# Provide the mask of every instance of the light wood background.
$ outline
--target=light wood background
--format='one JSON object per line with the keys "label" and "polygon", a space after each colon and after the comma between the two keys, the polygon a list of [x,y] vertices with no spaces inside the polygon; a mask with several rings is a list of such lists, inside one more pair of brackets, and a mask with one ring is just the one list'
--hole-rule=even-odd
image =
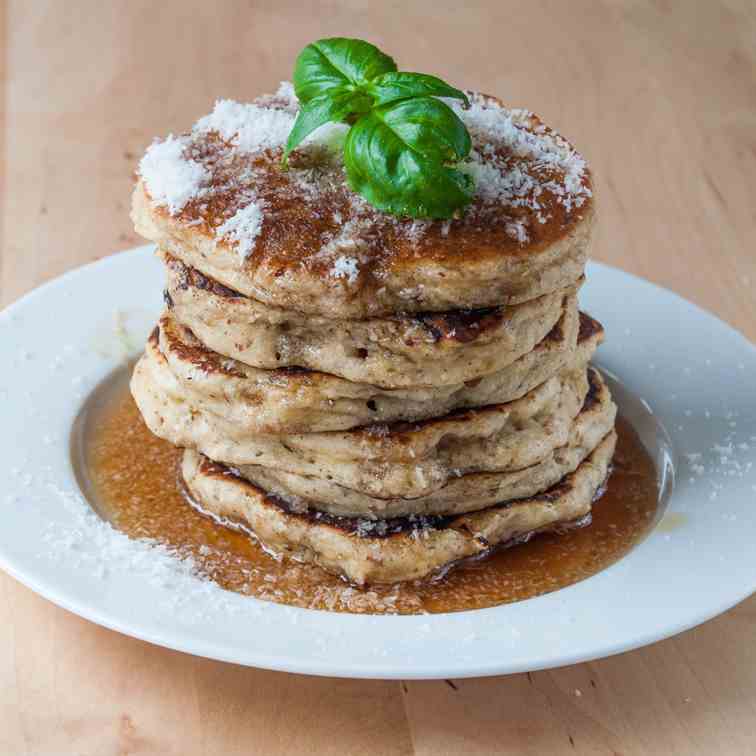
{"label": "light wood background", "polygon": [[[185,129],[219,97],[251,98],[289,76],[295,55],[309,40],[328,35],[365,36],[394,55],[404,67],[440,74],[459,86],[473,86],[535,110],[577,143],[592,162],[600,189],[601,221],[593,256],[658,282],[706,307],[756,340],[756,216],[752,184],[756,173],[756,5],[752,2],[481,2],[447,1],[255,2],[99,2],[0,0],[0,303],[8,303],[33,287],[75,266],[138,243],[126,211],[135,161],[153,136]],[[51,605],[8,578],[0,575],[0,753],[54,756],[334,753],[427,754],[751,754],[756,752],[756,599],[681,637],[614,658],[548,672],[491,679],[411,683],[340,681],[257,671],[176,654],[102,629]]]}

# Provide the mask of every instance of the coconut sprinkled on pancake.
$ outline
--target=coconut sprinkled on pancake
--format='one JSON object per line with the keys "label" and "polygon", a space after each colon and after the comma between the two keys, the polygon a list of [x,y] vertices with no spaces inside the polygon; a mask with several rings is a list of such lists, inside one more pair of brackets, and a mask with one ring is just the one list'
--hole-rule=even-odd
{"label": "coconut sprinkled on pancake", "polygon": [[263,204],[253,201],[241,208],[230,218],[217,228],[217,236],[236,243],[239,255],[243,258],[249,256],[254,248],[255,240],[261,229],[263,216]]}
{"label": "coconut sprinkled on pancake", "polygon": [[277,148],[284,144],[293,124],[294,115],[281,107],[268,107],[257,104],[243,104],[230,100],[219,100],[211,113],[198,121],[193,130],[193,138],[200,138],[202,134],[215,133],[238,149],[245,152],[256,152],[266,149]]}
{"label": "coconut sprinkled on pancake", "polygon": [[[470,108],[466,109],[456,101],[452,105],[471,133],[474,146],[470,159],[462,168],[475,177],[478,195],[486,202],[502,203],[506,206],[531,210],[540,224],[546,223],[549,217],[548,204],[540,199],[549,194],[568,211],[582,206],[592,195],[586,162],[565,139],[546,126],[533,114],[525,109],[507,110],[496,99],[471,92]],[[519,234],[525,234],[524,227],[520,225]]]}
{"label": "coconut sprinkled on pancake", "polygon": [[[236,247],[242,259],[254,254],[257,247],[276,245],[273,218],[280,224],[307,223],[303,242],[314,255],[340,257],[341,246],[363,242],[367,252],[375,250],[370,238],[388,244],[392,235],[420,244],[430,237],[447,237],[496,227],[508,243],[522,246],[568,226],[580,218],[580,210],[592,196],[590,175],[585,162],[569,143],[528,111],[506,109],[496,99],[472,92],[470,109],[451,103],[471,133],[474,146],[469,159],[458,167],[476,178],[476,198],[461,219],[448,222],[399,219],[376,210],[348,188],[340,153],[347,124],[327,124],[313,133],[293,155],[289,171],[280,170],[280,155],[299,108],[291,84],[284,83],[274,95],[263,96],[248,104],[220,99],[211,113],[198,120],[190,134],[152,144],[140,165],[139,172],[152,201],[180,220]],[[308,216],[306,221],[292,209],[302,204]],[[335,268],[336,277],[352,284],[352,276],[344,276]]]}
{"label": "coconut sprinkled on pancake", "polygon": [[195,199],[201,194],[203,186],[209,178],[208,172],[203,165],[187,157],[185,153],[190,145],[190,138],[186,136],[176,137],[169,135],[165,140],[154,142],[147,150],[139,165],[139,173],[149,181],[149,189],[154,201],[166,207],[170,213],[174,215],[180,212],[190,200]]}

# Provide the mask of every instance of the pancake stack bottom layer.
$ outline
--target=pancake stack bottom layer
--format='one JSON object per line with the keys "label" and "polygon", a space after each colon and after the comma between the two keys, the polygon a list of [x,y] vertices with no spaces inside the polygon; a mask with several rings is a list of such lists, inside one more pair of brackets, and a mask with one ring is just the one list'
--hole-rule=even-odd
{"label": "pancake stack bottom layer", "polygon": [[356,584],[385,583],[436,576],[464,560],[528,540],[535,534],[584,526],[609,473],[615,444],[616,407],[600,374],[588,364],[603,336],[601,325],[577,308],[593,221],[591,179],[586,165],[570,145],[527,111],[508,111],[496,100],[471,93],[472,107],[460,113],[474,140],[469,170],[475,175],[479,194],[460,220],[413,222],[382,215],[349,191],[332,145],[338,134],[312,140],[293,154],[289,171],[278,170],[282,146],[298,107],[289,85],[278,91],[247,106],[223,101],[187,135],[154,143],[143,159],[132,205],[136,229],[156,243],[166,271],[165,309],[132,376],[131,390],[147,425],[157,435],[184,449],[181,471],[188,494],[199,509],[245,529],[273,553],[322,566]]}

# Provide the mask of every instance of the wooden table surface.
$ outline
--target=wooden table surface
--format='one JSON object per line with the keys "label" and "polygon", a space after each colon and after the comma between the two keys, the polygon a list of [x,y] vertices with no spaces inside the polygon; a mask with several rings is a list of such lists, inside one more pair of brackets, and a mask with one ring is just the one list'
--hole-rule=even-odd
{"label": "wooden table surface", "polygon": [[[756,172],[756,7],[753,2],[448,2],[444,0],[364,2],[97,2],[0,1],[0,303],[5,304],[65,270],[138,243],[127,214],[135,160],[154,135],[185,129],[219,97],[250,98],[289,77],[295,55],[311,39],[337,34],[370,38],[408,68],[436,73],[461,86],[473,86],[535,110],[571,138],[591,160],[598,181],[601,219],[593,257],[649,278],[709,309],[756,340],[756,217],[752,185]],[[744,754],[756,752],[756,599],[748,600],[726,615],[671,640],[603,661],[526,675],[474,680],[403,683],[310,678],[237,667],[164,650],[95,626],[41,599],[5,575],[0,575],[0,754],[48,755],[361,753],[400,754]]]}

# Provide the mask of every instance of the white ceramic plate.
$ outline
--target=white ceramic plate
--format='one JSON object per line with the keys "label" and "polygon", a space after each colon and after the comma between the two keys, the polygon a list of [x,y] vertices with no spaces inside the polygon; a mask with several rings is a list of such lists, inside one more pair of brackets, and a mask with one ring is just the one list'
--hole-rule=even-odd
{"label": "white ceramic plate", "polygon": [[4,484],[0,499],[0,566],[27,586],[57,604],[102,625],[157,644],[216,659],[279,670],[349,677],[404,678],[464,677],[536,670],[607,656],[673,635],[725,611],[756,590],[756,397],[756,349],[727,325],[673,294],[615,269],[592,263],[581,297],[581,305],[604,323],[608,340],[599,353],[599,364],[620,378],[626,390],[616,389],[621,407],[632,416],[671,487],[671,467],[677,477],[664,515],[653,532],[625,558],[596,576],[557,592],[515,604],[463,613],[404,617],[347,615],[285,607],[229,593],[194,577],[189,567],[157,548],[125,538],[97,519],[79,493],[69,453],[71,426],[88,394],[122,361],[138,353],[161,307],[162,270],[147,246],[83,267],[39,288],[0,314],[0,401],[2,424],[0,455]]}

